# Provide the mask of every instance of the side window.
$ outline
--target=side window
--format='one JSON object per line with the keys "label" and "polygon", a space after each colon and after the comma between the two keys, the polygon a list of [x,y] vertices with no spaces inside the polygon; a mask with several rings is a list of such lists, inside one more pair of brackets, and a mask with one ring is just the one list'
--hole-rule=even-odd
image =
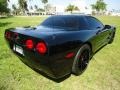
{"label": "side window", "polygon": [[99,29],[97,28],[103,29],[104,26],[103,25],[100,21],[93,17],[89,16],[85,17],[87,18],[88,26],[89,24],[89,29]]}
{"label": "side window", "polygon": [[71,19],[69,18],[63,18],[65,23],[65,26],[64,27],[74,28],[78,28],[78,21],[75,17],[71,17]]}
{"label": "side window", "polygon": [[84,29],[82,30],[87,30],[88,28],[88,23],[86,21],[85,17],[79,17],[78,21],[79,19],[79,29],[81,30]]}

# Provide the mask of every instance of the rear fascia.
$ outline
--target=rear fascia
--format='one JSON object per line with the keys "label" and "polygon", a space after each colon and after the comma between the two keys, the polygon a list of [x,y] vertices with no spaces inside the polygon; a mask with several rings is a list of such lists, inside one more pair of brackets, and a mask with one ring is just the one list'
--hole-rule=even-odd
{"label": "rear fascia", "polygon": [[[24,45],[25,44],[20,44],[16,42],[15,41],[12,37],[11,40],[7,40],[6,38],[6,40],[10,48],[21,60],[21,61],[30,67],[35,70],[35,69],[43,72],[49,76],[56,79],[63,77],[66,75],[71,73],[72,63],[73,63],[74,55],[72,58],[66,59],[65,56],[67,54],[70,52],[74,52],[76,55],[76,53],[78,49],[79,48],[73,49],[75,48],[65,51],[66,52],[61,52],[57,53],[53,52],[55,54],[51,54],[49,53],[53,53],[49,51],[49,48],[53,48],[52,49],[56,47],[59,47],[57,46],[51,46],[47,44],[48,50],[48,51],[45,55],[41,55],[33,49],[34,50],[27,50]],[[20,46],[22,46],[24,54],[24,56],[23,56],[20,54],[14,51],[13,50],[13,45],[16,44]],[[20,37],[23,41],[26,40],[26,36],[27,38],[29,37],[21,34],[19,34]],[[35,38],[34,38],[30,36],[29,38],[30,38],[35,42],[41,41],[41,39]],[[11,30],[10,32],[14,32],[14,29],[13,31]],[[64,46],[64,45],[65,44],[61,45]]]}

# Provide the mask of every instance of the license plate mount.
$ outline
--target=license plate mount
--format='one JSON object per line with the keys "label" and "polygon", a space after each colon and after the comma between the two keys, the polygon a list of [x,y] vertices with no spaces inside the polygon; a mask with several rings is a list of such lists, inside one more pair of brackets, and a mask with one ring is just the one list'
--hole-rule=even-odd
{"label": "license plate mount", "polygon": [[14,51],[24,56],[23,49],[21,46],[15,45],[14,44],[13,49]]}

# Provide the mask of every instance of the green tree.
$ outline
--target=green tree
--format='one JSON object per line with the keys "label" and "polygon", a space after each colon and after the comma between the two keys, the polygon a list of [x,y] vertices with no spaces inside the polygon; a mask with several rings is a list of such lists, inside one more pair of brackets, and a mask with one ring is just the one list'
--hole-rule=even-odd
{"label": "green tree", "polygon": [[0,14],[7,13],[9,13],[10,9],[7,8],[7,0],[0,0]]}
{"label": "green tree", "polygon": [[11,12],[15,15],[19,15],[20,13],[20,9],[15,6],[17,5],[13,4],[12,6],[13,12]]}
{"label": "green tree", "polygon": [[76,6],[75,5],[74,10],[79,11],[80,9]]}
{"label": "green tree", "polygon": [[36,5],[34,5],[34,6],[37,12],[38,9],[38,6]]}
{"label": "green tree", "polygon": [[13,4],[12,7],[13,10],[16,10],[17,9],[15,4]]}
{"label": "green tree", "polygon": [[30,9],[33,10],[33,6],[30,6]]}
{"label": "green tree", "polygon": [[47,4],[48,2],[48,0],[41,0],[43,4]]}
{"label": "green tree", "polygon": [[28,11],[27,5],[28,7],[27,2],[26,0],[18,0],[19,6],[20,9],[23,14],[25,14],[25,11]]}
{"label": "green tree", "polygon": [[44,9],[46,13],[47,12],[46,7],[47,2],[48,4],[48,0],[41,0],[44,5]]}
{"label": "green tree", "polygon": [[13,13],[15,15],[16,15],[16,11],[17,9],[15,4],[12,5]]}
{"label": "green tree", "polygon": [[[45,8],[45,7],[48,2],[48,0],[40,0],[44,5],[44,10]],[[38,7],[37,4],[36,6],[35,4],[34,6],[37,11]],[[28,0],[31,2],[33,2],[33,0]],[[36,0],[34,0],[34,1],[35,1]],[[33,8],[32,7],[32,9],[33,9]],[[45,10],[45,12],[46,12],[46,11]]]}
{"label": "green tree", "polygon": [[103,12],[105,9],[106,11],[107,4],[102,0],[97,0],[97,2],[96,3],[91,5],[93,10],[96,10],[99,14],[101,10]]}
{"label": "green tree", "polygon": [[79,8],[78,7],[70,4],[70,6],[69,4],[65,10],[66,11],[70,11],[71,13],[75,10],[77,10],[78,12]]}

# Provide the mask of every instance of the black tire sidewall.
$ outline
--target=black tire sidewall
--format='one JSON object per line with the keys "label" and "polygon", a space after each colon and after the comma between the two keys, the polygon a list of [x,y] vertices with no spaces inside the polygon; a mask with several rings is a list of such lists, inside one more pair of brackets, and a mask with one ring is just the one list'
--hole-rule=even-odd
{"label": "black tire sidewall", "polygon": [[[90,59],[91,48],[90,47],[88,44],[83,44],[85,45],[82,45],[80,49],[78,51],[76,55],[73,63],[72,72],[73,73],[76,75],[80,75],[87,67],[83,70],[81,71],[79,67],[78,68],[79,61],[79,57],[84,50],[89,50],[89,59]],[[89,60],[88,61],[89,64]]]}

